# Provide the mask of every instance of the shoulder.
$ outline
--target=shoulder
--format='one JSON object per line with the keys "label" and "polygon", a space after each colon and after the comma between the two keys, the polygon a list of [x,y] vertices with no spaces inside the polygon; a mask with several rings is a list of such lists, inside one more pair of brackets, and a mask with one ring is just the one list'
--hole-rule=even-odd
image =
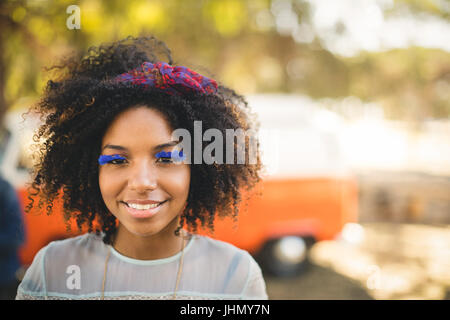
{"label": "shoulder", "polygon": [[0,176],[0,186],[3,190],[3,188],[9,188],[7,189],[11,188],[11,184],[2,176]]}
{"label": "shoulder", "polygon": [[47,247],[45,257],[46,262],[45,264],[46,270],[52,274],[56,273],[61,274],[68,266],[75,265],[82,267],[87,268],[100,262],[104,257],[108,249],[106,245],[103,242],[101,236],[90,233],[87,233],[82,235],[62,240],[52,241]]}
{"label": "shoulder", "polygon": [[0,186],[1,196],[5,198],[8,198],[11,194],[15,194],[16,192],[14,186],[7,180],[0,176]]}
{"label": "shoulder", "polygon": [[[257,299],[266,297],[264,280],[259,266],[252,256],[245,250],[239,248],[229,243],[206,236],[194,235],[195,245],[190,251],[194,256],[194,260],[196,263],[196,270],[203,270],[201,275],[198,273],[198,279],[202,279],[212,287],[219,288],[219,292],[223,294],[231,294],[243,298],[249,296]],[[255,283],[258,283],[258,289],[254,289]],[[208,271],[204,270],[206,265]]]}
{"label": "shoulder", "polygon": [[253,258],[250,255],[247,251],[239,248],[230,243],[215,239],[207,236],[199,235],[195,235],[194,238],[196,242],[196,249],[207,255],[208,259],[212,262],[216,261],[221,263],[226,262],[230,262],[233,260],[238,260],[245,263],[249,264]]}
{"label": "shoulder", "polygon": [[35,256],[31,265],[27,270],[19,287],[17,299],[23,298],[24,296],[31,297],[40,297],[44,296],[55,287],[55,284],[59,283],[61,278],[65,277],[70,266],[82,266],[86,268],[100,261],[106,247],[103,243],[101,237],[90,233],[75,237],[51,242],[46,246],[40,249]]}
{"label": "shoulder", "polygon": [[101,236],[90,233],[86,233],[78,236],[65,239],[61,240],[51,241],[47,246],[47,255],[55,253],[58,254],[67,253],[77,254],[94,250],[105,246],[102,241]]}
{"label": "shoulder", "polygon": [[211,251],[211,253],[222,253],[220,254],[227,253],[242,253],[246,252],[246,251],[237,247],[230,243],[220,240],[214,239],[208,236],[202,235],[193,235],[194,239],[199,242],[199,246],[200,245],[207,249]]}
{"label": "shoulder", "polygon": [[38,264],[47,267],[49,261],[53,263],[58,262],[58,260],[65,261],[70,260],[70,257],[76,257],[84,254],[99,248],[103,245],[101,237],[89,233],[62,240],[53,241],[42,248],[39,251],[35,256],[29,269],[36,268]]}
{"label": "shoulder", "polygon": [[18,197],[15,189],[11,183],[0,176],[0,200],[2,203],[17,202]]}

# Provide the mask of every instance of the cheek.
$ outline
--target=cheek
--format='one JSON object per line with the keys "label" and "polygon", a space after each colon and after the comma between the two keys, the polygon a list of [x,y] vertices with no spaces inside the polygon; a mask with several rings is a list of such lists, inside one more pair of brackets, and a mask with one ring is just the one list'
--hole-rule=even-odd
{"label": "cheek", "polygon": [[99,171],[99,185],[100,191],[105,202],[106,203],[107,202],[109,198],[114,197],[114,194],[116,187],[115,185],[116,179],[112,179],[110,174],[109,174],[100,168]]}
{"label": "cheek", "polygon": [[190,168],[188,165],[184,165],[175,172],[171,174],[164,177],[161,182],[162,186],[172,197],[177,198],[181,201],[185,201],[189,192],[190,180]]}
{"label": "cheek", "polygon": [[[174,170],[160,172],[158,182],[159,188],[168,193],[174,199],[184,202],[187,198],[189,192],[191,171],[189,165],[184,164]],[[100,191],[107,206],[109,201],[113,201],[121,191],[121,185],[119,175],[110,173],[100,167],[99,172],[99,185]]]}

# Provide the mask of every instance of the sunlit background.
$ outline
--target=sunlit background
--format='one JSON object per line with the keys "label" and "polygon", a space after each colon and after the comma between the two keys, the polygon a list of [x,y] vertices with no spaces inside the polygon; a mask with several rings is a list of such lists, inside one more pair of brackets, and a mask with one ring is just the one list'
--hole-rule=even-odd
{"label": "sunlit background", "polygon": [[[258,115],[261,122],[260,136],[267,180],[326,178],[355,177],[358,187],[358,221],[346,224],[334,238],[317,242],[308,250],[309,265],[293,278],[265,276],[270,299],[450,299],[450,0],[438,0],[136,0],[82,1],[10,0],[0,2],[0,112],[9,131],[1,131],[1,173],[19,189],[27,180],[31,161],[33,124],[20,125],[20,114],[37,100],[51,74],[42,71],[69,54],[86,51],[88,47],[134,35],[154,35],[166,42],[172,50],[176,63],[206,72],[247,97],[249,104]],[[71,14],[66,11],[71,4],[80,7],[80,29],[68,29],[67,20]]]}

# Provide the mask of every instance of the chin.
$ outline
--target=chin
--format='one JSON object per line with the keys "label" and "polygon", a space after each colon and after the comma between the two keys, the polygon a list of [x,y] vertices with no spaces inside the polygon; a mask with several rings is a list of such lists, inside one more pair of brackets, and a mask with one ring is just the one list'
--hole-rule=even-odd
{"label": "chin", "polygon": [[128,227],[124,226],[127,230],[127,231],[136,236],[143,237],[148,237],[153,236],[157,234],[162,230],[158,228],[146,227],[148,228],[136,227],[132,227],[134,226]]}
{"label": "chin", "polygon": [[140,219],[134,219],[126,216],[122,216],[122,219],[119,220],[123,227],[128,232],[136,236],[143,237],[148,237],[156,235],[162,232],[167,233],[170,229],[172,233],[178,225],[178,216],[180,215],[176,215],[168,221],[167,212],[159,212],[159,218],[163,219],[155,219],[156,217]]}
{"label": "chin", "polygon": [[[156,235],[162,232],[166,233],[170,230],[167,229],[176,230],[176,225],[171,221],[164,225],[162,225],[155,221],[153,222],[145,222],[141,221],[135,225],[134,223],[125,225],[124,226],[129,232],[136,236],[143,237],[148,237]],[[174,231],[169,231],[172,232]]]}

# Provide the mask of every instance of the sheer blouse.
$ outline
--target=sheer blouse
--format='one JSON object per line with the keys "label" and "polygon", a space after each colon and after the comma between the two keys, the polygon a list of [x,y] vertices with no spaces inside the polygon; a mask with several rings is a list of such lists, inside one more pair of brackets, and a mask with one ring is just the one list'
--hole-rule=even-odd
{"label": "sheer blouse", "polygon": [[[144,299],[173,299],[181,253],[181,251],[171,257],[154,260],[137,260],[122,255],[111,246],[103,243],[101,236],[88,233],[77,237],[52,242],[38,252],[18,288],[16,299],[102,299]],[[228,243],[207,237],[193,234],[184,249],[183,266],[175,299],[268,299],[265,282],[259,265],[249,253]],[[105,262],[109,252],[109,257],[105,274]]]}

